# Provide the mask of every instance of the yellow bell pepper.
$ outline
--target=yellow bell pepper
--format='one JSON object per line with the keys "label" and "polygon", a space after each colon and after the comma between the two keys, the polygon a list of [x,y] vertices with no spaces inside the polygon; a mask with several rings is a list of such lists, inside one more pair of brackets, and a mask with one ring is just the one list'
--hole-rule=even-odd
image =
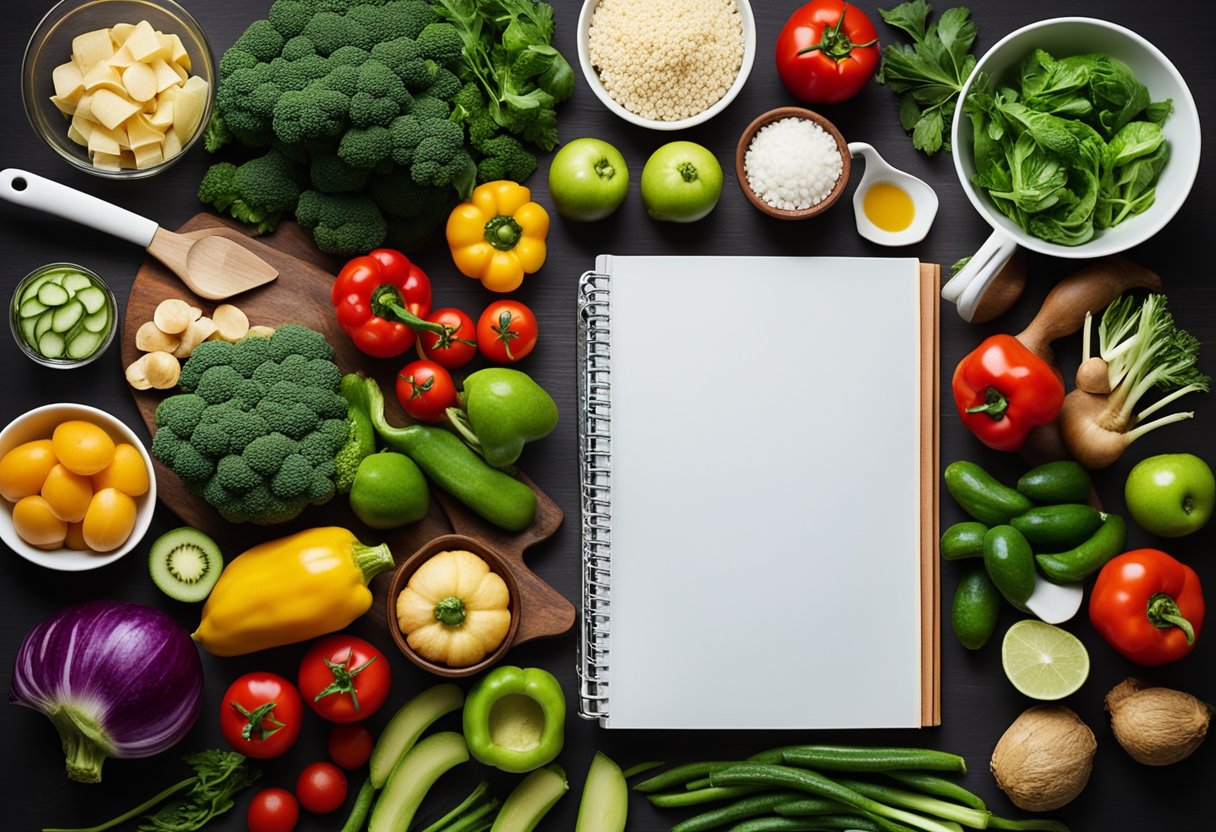
{"label": "yellow bell pepper", "polygon": [[236,656],[309,639],[345,628],[370,608],[373,596],[367,586],[371,578],[395,565],[388,545],[365,546],[349,531],[337,526],[310,529],[253,547],[228,563],[204,605],[201,623],[192,637],[215,656]]}
{"label": "yellow bell pepper", "polygon": [[529,189],[512,181],[500,180],[479,185],[473,192],[468,202],[461,203],[451,212],[446,227],[446,237],[455,265],[466,276],[480,279],[485,288],[498,292],[510,292],[520,287],[525,274],[535,273],[544,263],[547,251],[545,241],[551,220],[544,208],[532,201]]}

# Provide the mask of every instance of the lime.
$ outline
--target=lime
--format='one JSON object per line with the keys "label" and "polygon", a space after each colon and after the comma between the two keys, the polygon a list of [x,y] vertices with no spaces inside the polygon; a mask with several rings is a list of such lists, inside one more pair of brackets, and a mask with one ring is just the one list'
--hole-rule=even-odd
{"label": "lime", "polygon": [[1076,637],[1064,630],[1038,620],[1026,619],[1013,624],[1006,633],[1002,645],[1002,664],[1007,677],[1017,690],[1029,697],[1040,700],[1056,700],[1064,698],[1079,689],[1089,675],[1090,659],[1084,646]]}

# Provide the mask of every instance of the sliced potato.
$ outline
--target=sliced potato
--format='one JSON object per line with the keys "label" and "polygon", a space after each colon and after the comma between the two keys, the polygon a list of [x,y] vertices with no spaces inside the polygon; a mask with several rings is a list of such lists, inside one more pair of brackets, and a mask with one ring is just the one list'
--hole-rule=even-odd
{"label": "sliced potato", "polygon": [[92,113],[92,105],[93,95],[86,93],[80,96],[76,103],[76,108],[73,115],[92,122],[98,121]]}
{"label": "sliced potato", "polygon": [[112,67],[120,71],[136,63],[135,59],[131,55],[129,50],[125,46],[121,46],[107,62]]}
{"label": "sliced potato", "polygon": [[129,139],[129,147],[134,151],[138,151],[142,148],[149,145],[160,145],[163,141],[163,133],[159,131],[151,124],[146,115],[141,113],[134,116],[126,122]]}
{"label": "sliced potato", "polygon": [[177,335],[184,332],[195,319],[192,313],[192,308],[186,301],[179,299],[166,299],[159,304],[154,313],[154,323],[163,333]]}
{"label": "sliced potato", "polygon": [[151,62],[150,66],[155,76],[158,96],[170,87],[176,87],[181,84],[181,80],[175,70],[171,68],[170,64],[159,58]]}
{"label": "sliced potato", "polygon": [[73,115],[70,127],[82,139],[81,144],[87,144],[90,135],[99,125],[82,113],[79,107]]}
{"label": "sliced potato", "polygon": [[[92,154],[92,161],[95,167],[105,170],[115,171],[131,166],[124,163],[124,158],[121,154],[117,156],[105,153],[98,152]],[[128,151],[122,151],[123,154]]]}
{"label": "sliced potato", "polygon": [[188,72],[191,70],[191,61],[182,41],[177,34],[170,34],[169,36],[171,47],[170,62],[177,65]]}
{"label": "sliced potato", "polygon": [[88,143],[88,139],[77,130],[75,120],[69,124],[67,135],[70,140],[77,144],[87,147]]}
{"label": "sliced potato", "polygon": [[182,359],[188,358],[196,347],[216,332],[217,328],[213,320],[208,317],[201,317],[197,320],[192,322],[182,335],[178,347],[172,351],[175,357]]}
{"label": "sliced potato", "polygon": [[167,160],[181,153],[183,148],[182,142],[174,131],[170,129],[164,134],[164,143],[162,149],[164,159]]}
{"label": "sliced potato", "polygon": [[136,169],[143,170],[161,164],[164,160],[162,145],[158,143],[131,149],[134,155]]}
{"label": "sliced potato", "polygon": [[52,72],[52,79],[56,97],[62,99],[76,101],[84,91],[83,82],[83,74],[77,65],[73,62],[67,62],[54,68]]}
{"label": "sliced potato", "polygon": [[148,355],[142,355],[126,368],[125,373],[126,380],[131,387],[138,390],[146,390],[151,388],[151,384],[146,374],[146,367]]}
{"label": "sliced potato", "polygon": [[205,109],[209,92],[209,85],[205,80],[197,76],[192,76],[182,85],[174,103],[174,130],[184,145],[193,135],[198,127]]}
{"label": "sliced potato", "polygon": [[140,62],[132,64],[124,69],[121,76],[121,80],[126,89],[127,96],[133,101],[143,103],[154,99],[158,91],[158,78],[152,67],[147,63]]}
{"label": "sliced potato", "polygon": [[181,365],[178,359],[170,353],[161,351],[147,353],[143,358],[144,362],[144,375],[152,389],[170,389],[176,385],[180,376]]}
{"label": "sliced potato", "polygon": [[116,131],[108,130],[103,126],[97,125],[90,134],[87,141],[87,148],[92,153],[104,153],[115,156],[120,155],[122,149],[118,140],[118,135]]}
{"label": "sliced potato", "polygon": [[76,100],[62,98],[57,95],[51,95],[50,100],[59,111],[66,116],[73,116],[76,110]]}
{"label": "sliced potato", "polygon": [[234,342],[246,336],[249,330],[249,321],[244,312],[232,304],[222,304],[215,309],[213,316],[219,337],[225,341]]}
{"label": "sliced potato", "polygon": [[245,337],[269,338],[273,335],[274,331],[273,327],[262,325],[251,326]]}
{"label": "sliced potato", "polygon": [[138,328],[135,338],[135,347],[142,352],[150,352],[159,351],[174,352],[179,346],[181,339],[178,335],[163,332],[153,321],[147,321]]}
{"label": "sliced potato", "polygon": [[134,60],[142,62],[151,60],[157,57],[163,58],[168,57],[164,52],[161,42],[156,32],[148,21],[142,19],[135,27],[124,41],[123,46],[127,48]]}
{"label": "sliced potato", "polygon": [[197,320],[202,317],[202,311],[200,307],[190,306],[190,310],[193,316],[193,320]]}
{"label": "sliced potato", "polygon": [[100,89],[107,89],[120,95],[125,93],[122,77],[117,69],[106,62],[96,64],[82,76],[81,82],[84,92],[92,93]]}
{"label": "sliced potato", "polygon": [[98,88],[92,95],[91,111],[94,119],[108,128],[113,129],[141,110],[141,104],[135,102],[124,95],[119,95],[108,88]]}
{"label": "sliced potato", "polygon": [[135,24],[125,23],[117,23],[109,29],[110,38],[117,48],[121,47],[136,27]]}
{"label": "sliced potato", "polygon": [[86,72],[97,63],[106,61],[113,56],[115,49],[108,29],[99,29],[76,36],[72,42],[72,58],[82,73]]}

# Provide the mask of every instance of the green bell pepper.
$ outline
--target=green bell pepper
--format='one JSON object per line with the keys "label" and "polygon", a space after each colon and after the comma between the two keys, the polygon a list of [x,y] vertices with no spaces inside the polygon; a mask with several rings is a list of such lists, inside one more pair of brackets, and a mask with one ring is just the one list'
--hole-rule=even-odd
{"label": "green bell pepper", "polygon": [[458,398],[460,407],[447,409],[449,420],[471,445],[480,452],[489,464],[501,468],[513,465],[520,455],[525,444],[544,437],[554,429],[558,420],[557,406],[550,394],[525,373],[514,369],[495,367],[477,371],[466,378]]}
{"label": "green bell pepper", "polygon": [[522,668],[515,666],[501,666],[485,674],[467,694],[463,714],[463,731],[470,752],[477,761],[511,773],[522,773],[532,771],[553,761],[564,745],[565,697],[559,682],[552,674],[540,668]]}

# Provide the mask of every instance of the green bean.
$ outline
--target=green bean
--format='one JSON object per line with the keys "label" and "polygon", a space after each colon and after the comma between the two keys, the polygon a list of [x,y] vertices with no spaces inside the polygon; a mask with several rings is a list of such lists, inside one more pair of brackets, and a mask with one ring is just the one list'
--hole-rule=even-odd
{"label": "green bean", "polygon": [[883,772],[894,769],[917,769],[966,773],[965,759],[956,755],[929,749],[878,747],[861,747],[818,745],[808,745],[787,748],[782,756],[785,763],[803,767],[834,771],[865,772]]}
{"label": "green bean", "polygon": [[656,792],[671,787],[681,785],[704,776],[716,770],[721,770],[737,764],[739,761],[701,761],[681,765],[654,776],[635,785],[634,790],[644,793]]}
{"label": "green bean", "polygon": [[752,817],[775,809],[777,806],[797,799],[798,794],[794,792],[780,792],[769,794],[762,794],[741,799],[730,805],[710,810],[686,819],[672,828],[671,832],[703,832],[736,821]]}
{"label": "green bean", "polygon": [[627,779],[640,774],[660,767],[665,764],[661,761],[650,761],[637,764],[623,771],[622,775]]}
{"label": "green bean", "polygon": [[442,832],[478,832],[491,826],[499,804],[499,799],[492,799],[447,826],[442,828]]}
{"label": "green bean", "polygon": [[651,794],[647,796],[652,804],[661,808],[672,808],[697,805],[704,803],[714,802],[757,793],[763,789],[749,786],[740,786],[736,787],[715,787],[693,791],[671,792],[659,794]]}
{"label": "green bean", "polygon": [[985,800],[954,782],[931,774],[913,771],[888,771],[886,776],[908,786],[929,794],[958,802],[980,811],[987,811]]}
{"label": "green bean", "polygon": [[1018,821],[992,815],[989,819],[989,829],[1012,830],[1016,832],[1069,832],[1069,827],[1058,820],[1034,818]]}
{"label": "green bean", "polygon": [[851,830],[857,832],[882,832],[882,828],[872,821],[858,815],[822,815],[811,818],[766,817],[755,819],[732,827],[727,832],[816,832],[820,830]]}
{"label": "green bean", "polygon": [[360,832],[363,828],[375,797],[376,789],[369,778],[364,783],[358,793],[347,821],[342,828],[342,832]]}
{"label": "green bean", "polygon": [[777,805],[773,810],[779,815],[789,817],[801,817],[826,814],[837,814],[847,812],[848,806],[837,801],[824,798],[806,797],[800,795],[796,799]]}

